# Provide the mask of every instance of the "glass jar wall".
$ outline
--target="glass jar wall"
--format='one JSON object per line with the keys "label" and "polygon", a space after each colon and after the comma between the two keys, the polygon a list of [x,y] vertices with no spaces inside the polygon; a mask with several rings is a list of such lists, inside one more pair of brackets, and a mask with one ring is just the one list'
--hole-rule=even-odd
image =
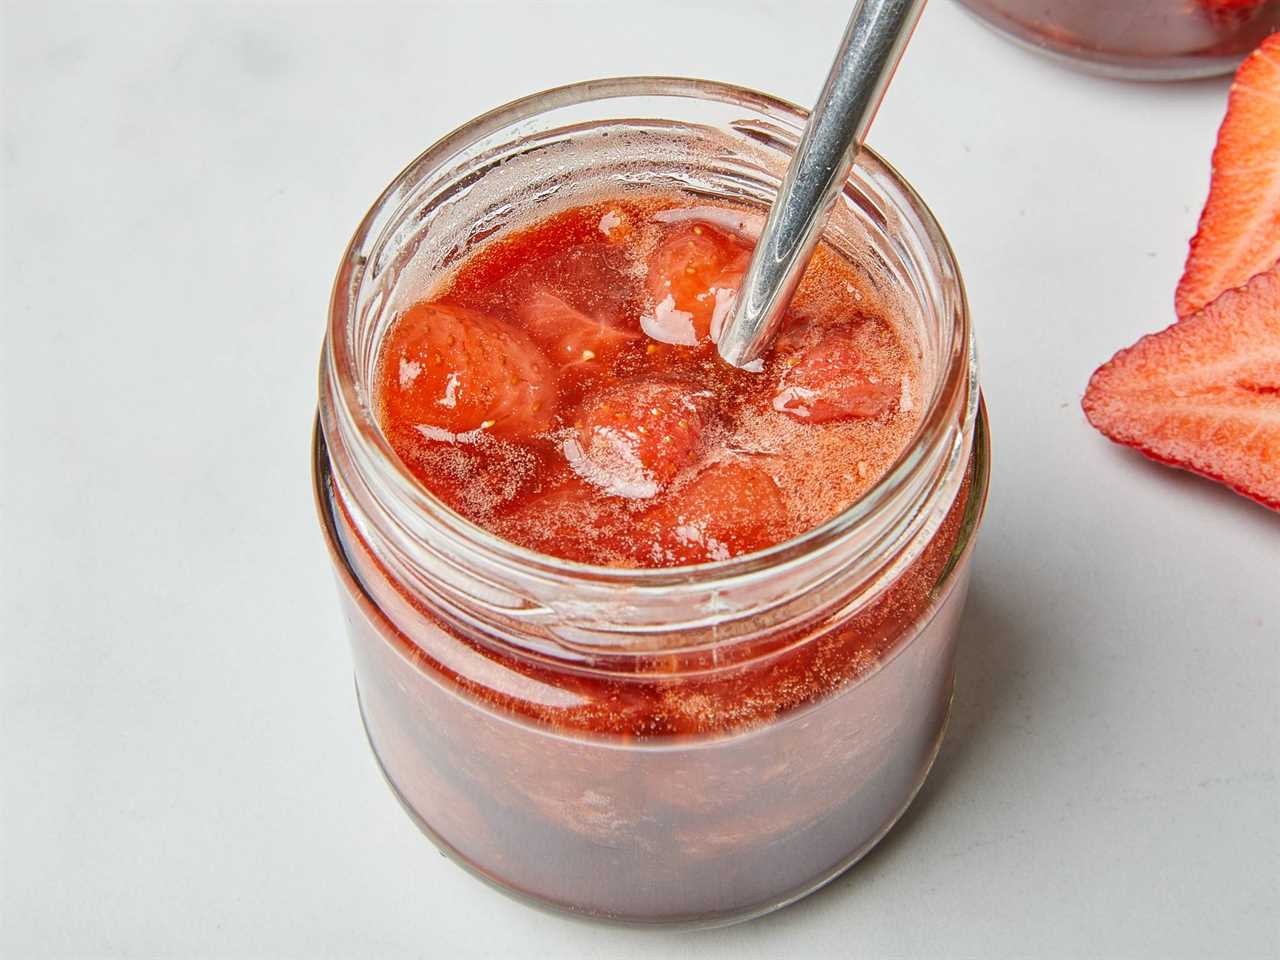
{"label": "glass jar wall", "polygon": [[863,152],[825,236],[893,301],[919,347],[928,406],[910,446],[875,486],[848,509],[800,537],[756,553],[687,568],[626,570],[569,563],[505,543],[449,510],[414,480],[380,435],[370,401],[379,344],[394,316],[469,251],[513,226],[607,193],[658,188],[764,209],[805,120],[801,110],[751,91],[694,80],[632,78],[579,84],[527,98],[479,118],[432,147],[393,182],[360,226],[338,272],[323,360],[315,464],[317,499],[351,639],[361,712],[373,749],[401,803],[443,851],[501,889],[543,905],[631,923],[714,924],[756,915],[803,895],[854,862],[890,828],[918,789],[938,748],[950,703],[956,634],[973,538],[986,499],[987,455],[968,312],[954,258],[931,214],[906,183],[871,151]]}

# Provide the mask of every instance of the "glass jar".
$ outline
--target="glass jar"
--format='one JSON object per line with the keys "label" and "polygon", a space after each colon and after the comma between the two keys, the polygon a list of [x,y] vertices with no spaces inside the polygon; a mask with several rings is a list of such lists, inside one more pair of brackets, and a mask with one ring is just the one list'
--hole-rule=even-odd
{"label": "glass jar", "polygon": [[1231,72],[1268,34],[1280,29],[1280,0],[1027,0],[958,0],[962,4],[1009,37],[1033,49],[1055,56],[1067,64],[1099,74],[1133,80],[1169,80],[1211,76]]}
{"label": "glass jar", "polygon": [[676,189],[763,210],[773,195],[806,117],[802,109],[742,88],[678,78],[625,78],[576,84],[522,99],[474,120],[437,143],[398,176],[359,226],[337,274],[322,362],[314,465],[317,500],[352,644],[359,706],[372,748],[402,805],[441,850],[485,880],[539,905],[625,922],[710,925],[761,914],[806,894],[852,864],[890,828],[918,790],[940,744],[951,698],[956,627],[965,594],[972,540],[985,501],[988,457],[967,304],[951,249],[920,197],[873,151],[862,152],[825,235],[887,299],[918,339],[927,408],[911,445],[865,497],[807,534],[755,554],[685,568],[624,570],[571,563],[504,542],[453,513],[415,480],[383,439],[369,405],[380,342],[391,320],[458,259],[504,227],[626,189]]}

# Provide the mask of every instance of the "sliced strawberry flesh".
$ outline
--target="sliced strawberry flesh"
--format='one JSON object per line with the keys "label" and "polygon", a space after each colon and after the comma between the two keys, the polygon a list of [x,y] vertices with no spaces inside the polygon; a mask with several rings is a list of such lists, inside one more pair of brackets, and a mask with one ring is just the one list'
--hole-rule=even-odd
{"label": "sliced strawberry flesh", "polygon": [[577,416],[574,433],[562,447],[567,460],[578,474],[608,494],[635,499],[651,498],[665,488],[694,458],[709,411],[711,396],[684,381],[625,381],[587,400]]}
{"label": "sliced strawberry flesh", "polygon": [[1213,155],[1210,190],[1176,295],[1177,316],[1186,318],[1215,299],[1222,292],[1242,285],[1255,275],[1270,268],[1280,257],[1280,34],[1273,34],[1242,63],[1230,91],[1227,110]]}
{"label": "sliced strawberry flesh", "polygon": [[429,439],[452,440],[481,430],[501,439],[525,438],[548,429],[553,419],[556,403],[554,370],[538,346],[521,330],[472,310],[433,303],[420,303],[411,308],[390,330],[384,352],[381,395],[385,421],[412,425]]}
{"label": "sliced strawberry flesh", "polygon": [[1273,509],[1280,509],[1280,269],[1277,265],[1239,289],[1227,291],[1205,309],[1117,354],[1093,375],[1082,403],[1090,422],[1112,440],[1135,448],[1150,458],[1211,478]]}

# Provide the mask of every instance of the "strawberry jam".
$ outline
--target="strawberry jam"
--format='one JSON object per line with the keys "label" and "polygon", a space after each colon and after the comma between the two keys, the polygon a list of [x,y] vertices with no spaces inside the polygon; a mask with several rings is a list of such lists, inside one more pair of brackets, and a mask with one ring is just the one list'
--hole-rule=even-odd
{"label": "strawberry jam", "polygon": [[776,908],[827,882],[877,842],[914,796],[938,748],[947,715],[973,536],[986,496],[986,449],[964,286],[938,224],[900,176],[865,149],[771,350],[751,369],[732,369],[718,358],[714,342],[733,305],[769,195],[789,153],[779,129],[798,136],[805,117],[786,104],[720,84],[634,78],[579,85],[521,102],[464,129],[404,171],[356,232],[335,286],[321,380],[315,488],[351,643],[361,715],[378,763],[405,808],[443,851],[507,893],[578,914],[646,924],[721,924]]}
{"label": "strawberry jam", "polygon": [[966,6],[1009,35],[1035,48],[1054,54],[1086,70],[1135,79],[1178,79],[1230,72],[1240,60],[1280,25],[1280,0],[1126,0],[1122,4],[1109,0],[961,0]]}
{"label": "strawberry jam", "polygon": [[921,405],[915,347],[861,289],[865,283],[833,250],[821,248],[795,298],[775,347],[754,370],[738,370],[719,360],[713,339],[730,308],[750,256],[751,240],[724,224],[736,222],[728,209],[691,207],[672,198],[653,197],[575,207],[493,243],[468,260],[430,297],[404,311],[385,338],[379,380],[382,428],[402,460],[429,489],[470,520],[519,545],[574,561],[604,565],[658,567],[722,560],[788,540],[842,510],[873,485],[906,444],[917,424]]}

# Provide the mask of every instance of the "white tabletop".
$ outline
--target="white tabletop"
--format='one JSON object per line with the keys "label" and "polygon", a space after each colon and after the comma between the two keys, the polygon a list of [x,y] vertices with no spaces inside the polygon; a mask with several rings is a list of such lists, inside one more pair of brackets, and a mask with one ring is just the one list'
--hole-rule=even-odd
{"label": "white tabletop", "polygon": [[955,719],[934,774],[904,822],[853,872],[801,904],[758,922],[700,935],[619,930],[546,916],[505,899],[442,859],[403,814],[379,777],[356,716],[346,643],[309,490],[308,453],[318,351],[332,274],[354,225],[386,182],[429,142],[476,113],[526,92],[595,75],[668,72],[725,79],[811,102],[849,10],[847,2],[691,2],[313,4],[29,3],[3,9],[3,338],[0,342],[0,757],[0,956],[563,957],[983,956],[1276,957],[1280,925],[1280,517],[1206,482],[1146,463],[1091,431],[1077,404],[1090,372],[1117,349],[1172,321],[1172,293],[1203,197],[1227,81],[1144,87],[1083,78],[1004,43],[944,0],[931,3],[874,130],[873,141],[925,195],[954,242],[970,288],[992,425],[995,474],[963,633]]}

